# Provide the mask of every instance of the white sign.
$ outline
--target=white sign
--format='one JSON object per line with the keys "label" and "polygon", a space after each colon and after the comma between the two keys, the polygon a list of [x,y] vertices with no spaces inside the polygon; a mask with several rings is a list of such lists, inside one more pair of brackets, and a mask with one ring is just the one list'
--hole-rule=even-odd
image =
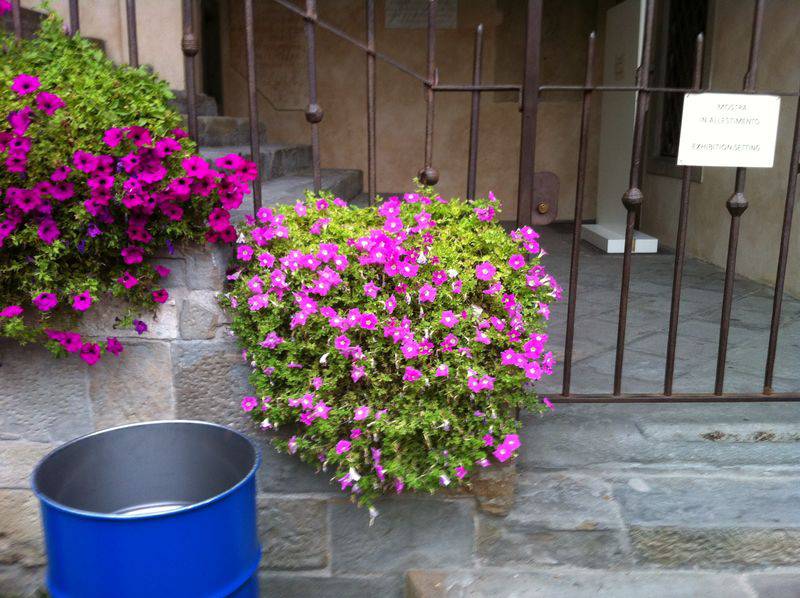
{"label": "white sign", "polygon": [[773,167],[780,105],[780,98],[776,96],[747,94],[687,93],[684,100],[677,165],[752,167],[768,168]]}

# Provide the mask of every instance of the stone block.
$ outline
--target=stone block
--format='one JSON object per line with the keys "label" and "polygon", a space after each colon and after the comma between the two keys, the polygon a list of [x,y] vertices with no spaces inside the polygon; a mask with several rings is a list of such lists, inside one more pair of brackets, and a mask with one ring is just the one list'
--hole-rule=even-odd
{"label": "stone block", "polygon": [[90,393],[95,428],[101,429],[129,423],[173,418],[175,414],[173,393],[171,352],[168,343],[163,341],[134,341],[126,344],[123,353],[117,357],[108,356],[89,369]]}
{"label": "stone block", "polygon": [[19,565],[8,565],[0,564],[0,596],[7,598],[19,598],[36,596],[37,598],[47,596],[44,584],[44,573],[45,569],[43,566],[31,567],[26,567]]}
{"label": "stone block", "polygon": [[516,461],[509,461],[503,464],[496,464],[488,468],[479,468],[475,470],[471,483],[472,491],[477,501],[479,510],[492,515],[504,516],[508,514],[514,504],[517,476]]}
{"label": "stone block", "polygon": [[739,575],[714,572],[607,571],[593,571],[569,569],[525,569],[476,570],[464,570],[440,572],[410,571],[407,598],[517,597],[570,598],[705,598],[709,596],[723,596],[727,598],[753,598],[754,594]]}
{"label": "stone block", "polygon": [[245,431],[252,431],[250,420],[241,409],[241,397],[252,392],[248,379],[250,367],[243,362],[240,351],[235,343],[224,341],[176,341],[171,343],[176,416],[181,419],[192,419],[210,421],[229,426]]}
{"label": "stone block", "polygon": [[129,306],[124,300],[112,298],[99,301],[83,315],[80,326],[80,332],[85,335],[103,340],[107,337],[114,336],[124,339],[134,338],[153,339],[164,339],[168,340],[178,338],[178,316],[182,300],[185,293],[181,288],[170,292],[170,296],[166,303],[156,306],[150,311],[143,310],[136,314],[136,318],[144,322],[147,326],[147,331],[140,336],[134,328],[124,328],[118,327],[118,319],[127,313]]}
{"label": "stone block", "polygon": [[35,466],[41,458],[56,446],[55,444],[18,441],[0,442],[0,488],[28,488],[31,474]]}
{"label": "stone block", "polygon": [[218,301],[219,293],[215,291],[191,291],[184,300],[180,314],[180,337],[184,340],[199,340],[216,338],[218,327],[230,321],[221,308]]}
{"label": "stone block", "polygon": [[631,562],[626,540],[623,531],[598,529],[574,530],[554,530],[522,525],[518,526],[504,519],[480,517],[478,522],[477,545],[477,554],[482,564],[488,566],[531,565],[563,565],[592,568],[602,568],[624,566]]}
{"label": "stone block", "polygon": [[520,480],[517,503],[506,524],[511,528],[520,529],[570,530],[583,531],[608,530],[620,529],[622,525],[618,510],[609,483],[597,477],[586,475],[562,473],[527,472]]}
{"label": "stone block", "polygon": [[758,598],[785,598],[793,596],[800,596],[800,574],[796,573],[755,573],[747,576],[747,580],[749,584],[755,591]]}
{"label": "stone block", "polygon": [[73,355],[59,360],[43,348],[33,346],[21,347],[14,342],[3,340],[0,344],[0,433],[4,439],[23,439],[38,442],[54,442],[67,440],[92,431],[93,427],[88,393],[87,366],[83,361]]}
{"label": "stone block", "polygon": [[338,575],[334,577],[310,575],[303,575],[269,572],[263,572],[260,576],[260,587],[262,595],[278,598],[398,598],[404,597],[403,588],[403,580],[400,574],[386,574],[367,576],[342,576]]}
{"label": "stone block", "polygon": [[335,575],[342,573],[372,574],[378,572],[399,572],[424,566],[443,567],[471,565],[473,561],[474,527],[474,501],[467,499],[446,500],[437,498],[385,498],[376,504],[379,514],[370,526],[370,516],[366,509],[359,509],[348,500],[340,499],[331,502],[332,547],[332,570]]}
{"label": "stone block", "polygon": [[712,477],[708,475],[690,476],[641,476],[622,478],[615,482],[613,492],[621,508],[623,518],[631,524],[646,527],[719,528],[748,528],[800,530],[800,478],[766,478]]}
{"label": "stone block", "polygon": [[183,252],[186,258],[186,281],[188,289],[197,290],[222,290],[225,282],[226,270],[232,255],[232,248],[226,245],[215,246],[207,245],[201,248],[188,249]]}
{"label": "stone block", "polygon": [[317,472],[315,467],[302,461],[296,456],[280,452],[271,445],[269,433],[258,431],[251,426],[251,437],[260,448],[262,456],[262,462],[258,472],[258,480],[260,491],[270,493],[327,493],[341,495],[338,487],[331,483],[331,475],[325,472]]}
{"label": "stone block", "polygon": [[34,567],[44,565],[45,559],[40,522],[38,501],[30,490],[13,489],[0,490],[0,565],[20,565],[26,567]]}
{"label": "stone block", "polygon": [[[761,568],[783,566],[795,566],[800,560],[800,530],[736,528],[721,528],[651,527],[631,526],[629,530],[630,541],[637,562],[646,565],[671,568]],[[709,524],[714,519],[709,515]]]}
{"label": "stone block", "polygon": [[166,277],[160,279],[162,286],[169,290],[187,287],[187,268],[185,259],[182,257],[173,257],[168,254],[165,256],[160,256],[151,260],[152,265],[161,265],[170,269],[170,274]]}
{"label": "stone block", "polygon": [[285,498],[274,496],[260,496],[258,502],[258,523],[263,553],[262,567],[279,570],[298,570],[321,569],[329,564],[329,539],[327,505],[325,500],[309,498]]}

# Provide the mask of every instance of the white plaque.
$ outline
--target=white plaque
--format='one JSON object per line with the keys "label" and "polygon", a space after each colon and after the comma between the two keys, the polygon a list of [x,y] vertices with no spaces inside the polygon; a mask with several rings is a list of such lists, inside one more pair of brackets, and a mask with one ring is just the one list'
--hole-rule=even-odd
{"label": "white plaque", "polygon": [[776,96],[747,94],[687,93],[684,100],[677,165],[752,167],[769,168],[773,166],[780,106],[780,98]]}

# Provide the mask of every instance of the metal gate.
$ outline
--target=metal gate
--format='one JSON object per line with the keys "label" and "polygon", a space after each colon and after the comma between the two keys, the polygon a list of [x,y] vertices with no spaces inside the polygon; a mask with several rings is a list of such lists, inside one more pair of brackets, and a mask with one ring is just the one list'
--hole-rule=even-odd
{"label": "metal gate", "polygon": [[[440,176],[433,164],[434,109],[436,93],[471,93],[471,107],[466,197],[474,198],[478,149],[478,127],[482,92],[509,91],[520,93],[521,137],[517,207],[517,225],[532,224],[537,115],[540,93],[569,91],[583,93],[577,167],[577,178],[568,298],[562,393],[552,398],[560,403],[592,403],[800,401],[800,393],[774,393],[772,389],[800,154],[800,101],[796,114],[773,301],[768,349],[766,354],[763,387],[746,394],[723,393],[739,234],[740,220],[749,205],[745,194],[746,168],[737,168],[733,191],[726,203],[730,224],[714,389],[711,393],[672,393],[692,167],[683,167],[663,392],[654,394],[624,394],[622,388],[634,232],[637,211],[645,199],[641,189],[646,114],[652,94],[683,94],[689,92],[765,93],[798,98],[798,91],[756,89],[756,81],[766,0],[755,0],[750,39],[747,69],[741,90],[709,89],[701,87],[703,65],[703,34],[697,35],[691,88],[659,87],[650,85],[650,71],[654,42],[655,0],[646,0],[642,56],[634,86],[595,85],[594,78],[596,34],[589,35],[584,83],[572,85],[540,84],[543,0],[527,0],[524,73],[521,84],[486,85],[482,83],[483,26],[476,27],[472,83],[441,86],[436,65],[436,0],[428,0],[427,43],[427,68],[424,76],[375,48],[375,0],[365,0],[366,14],[365,40],[359,40],[318,17],[315,0],[305,0],[304,10],[288,0],[271,0],[304,20],[309,96],[305,117],[310,126],[314,191],[319,191],[321,183],[319,125],[325,115],[317,97],[316,29],[320,27],[365,52],[367,79],[367,186],[370,199],[376,194],[376,60],[381,60],[416,80],[424,88],[426,107],[424,155],[418,177],[426,184],[435,185]],[[625,241],[621,280],[613,387],[608,394],[581,395],[570,392],[578,279],[580,262],[581,220],[584,198],[590,121],[594,97],[596,93],[637,92],[629,184],[621,200],[627,211]],[[197,140],[197,115],[195,81],[195,62],[200,46],[194,31],[194,1],[184,0],[182,50],[184,55],[190,136]],[[259,151],[253,11],[253,0],[242,0],[245,24],[250,136],[253,162]],[[132,65],[138,65],[135,0],[126,0],[129,55]],[[79,30],[79,0],[69,0],[70,32]],[[11,0],[16,35],[21,38],[20,0]],[[261,206],[260,173],[254,185],[254,210]]]}

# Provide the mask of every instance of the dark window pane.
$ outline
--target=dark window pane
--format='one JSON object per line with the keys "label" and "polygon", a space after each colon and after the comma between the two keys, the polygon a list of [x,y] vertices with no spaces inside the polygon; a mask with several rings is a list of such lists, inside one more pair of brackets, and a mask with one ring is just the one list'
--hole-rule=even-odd
{"label": "dark window pane", "polygon": [[[695,42],[697,34],[705,31],[708,9],[708,0],[671,0],[669,9],[664,86],[669,87],[691,87]],[[677,158],[683,102],[683,94],[665,94],[662,115],[659,153],[663,156]]]}

